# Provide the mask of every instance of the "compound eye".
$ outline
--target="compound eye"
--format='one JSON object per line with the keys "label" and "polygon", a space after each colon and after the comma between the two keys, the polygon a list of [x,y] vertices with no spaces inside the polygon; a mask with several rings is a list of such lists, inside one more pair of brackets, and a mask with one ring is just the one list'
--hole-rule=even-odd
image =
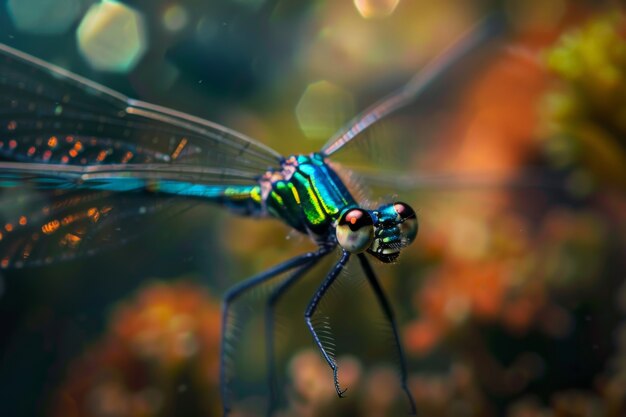
{"label": "compound eye", "polygon": [[372,243],[374,236],[374,228],[372,216],[367,211],[360,209],[350,209],[342,214],[338,222],[336,229],[337,240],[341,247],[352,253],[359,253],[365,251]]}
{"label": "compound eye", "polygon": [[414,241],[417,235],[418,231],[418,223],[416,214],[412,208],[408,204],[401,202],[395,202],[394,205],[394,209],[400,218],[400,222],[399,226],[402,236],[405,240],[407,245]]}

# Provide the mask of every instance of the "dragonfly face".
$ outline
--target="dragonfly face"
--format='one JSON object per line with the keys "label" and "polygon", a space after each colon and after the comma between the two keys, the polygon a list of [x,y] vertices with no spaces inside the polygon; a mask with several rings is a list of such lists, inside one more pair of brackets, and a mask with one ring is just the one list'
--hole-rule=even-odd
{"label": "dragonfly face", "polygon": [[366,251],[384,263],[394,262],[398,257],[402,248],[408,245],[415,239],[418,229],[418,224],[415,212],[408,204],[400,202],[384,205],[375,210],[368,211],[358,208],[350,208],[343,211],[337,224],[336,229],[337,241],[342,248],[352,253],[360,253]]}
{"label": "dragonfly face", "polygon": [[407,203],[397,202],[396,203],[385,205],[372,212],[375,219],[375,237],[368,251],[370,253],[385,263],[392,262],[398,257],[402,248],[413,242],[417,236],[418,228],[418,224],[417,217],[414,211]]}

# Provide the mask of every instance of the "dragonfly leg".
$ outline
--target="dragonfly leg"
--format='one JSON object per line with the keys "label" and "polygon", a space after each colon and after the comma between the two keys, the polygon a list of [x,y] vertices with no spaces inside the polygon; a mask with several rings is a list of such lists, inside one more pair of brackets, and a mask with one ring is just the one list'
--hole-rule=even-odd
{"label": "dragonfly leg", "polygon": [[270,402],[267,415],[269,416],[273,413],[275,405],[277,401],[275,367],[274,334],[274,318],[275,306],[287,290],[294,284],[323,257],[328,254],[331,248],[319,248],[321,249],[317,252],[318,256],[296,270],[285,280],[278,285],[271,293],[268,299],[265,312],[266,350],[268,369],[268,384],[270,392]]}
{"label": "dragonfly leg", "polygon": [[338,367],[334,358],[328,353],[321,340],[312,322],[312,318],[320,302],[339,274],[346,264],[350,256],[350,253],[344,250],[340,259],[329,273],[310,301],[305,313],[305,320],[315,342],[324,358],[333,371],[333,380],[337,394],[341,399],[346,390],[342,390],[339,384],[338,377]]}
{"label": "dragonfly leg", "polygon": [[220,362],[220,380],[221,394],[223,406],[223,415],[227,416],[230,411],[228,400],[228,396],[226,370],[227,329],[230,309],[231,305],[243,294],[257,286],[262,284],[283,273],[310,263],[320,257],[319,251],[306,253],[286,261],[269,269],[230,288],[225,294],[223,298],[222,313],[222,320],[221,324],[222,328]]}
{"label": "dragonfly leg", "polygon": [[399,334],[395,320],[393,311],[375,274],[369,262],[364,254],[359,254],[358,256],[360,263],[369,283],[373,290],[378,301],[391,328],[393,334],[396,351],[399,361],[401,382],[401,386],[409,401],[411,414],[416,415],[416,406],[415,401],[408,388],[407,381],[407,372],[406,361],[400,340]]}

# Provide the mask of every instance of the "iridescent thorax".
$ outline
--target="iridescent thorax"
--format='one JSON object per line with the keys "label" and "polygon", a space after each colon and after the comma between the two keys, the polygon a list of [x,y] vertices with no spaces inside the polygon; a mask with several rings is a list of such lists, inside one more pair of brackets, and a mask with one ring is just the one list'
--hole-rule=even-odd
{"label": "iridescent thorax", "polygon": [[336,173],[326,162],[321,154],[314,153],[309,155],[296,155],[286,158],[280,171],[269,171],[260,179],[261,197],[268,214],[284,221],[292,227],[301,232],[324,238],[332,230],[332,226],[344,209],[358,206],[345,185]]}

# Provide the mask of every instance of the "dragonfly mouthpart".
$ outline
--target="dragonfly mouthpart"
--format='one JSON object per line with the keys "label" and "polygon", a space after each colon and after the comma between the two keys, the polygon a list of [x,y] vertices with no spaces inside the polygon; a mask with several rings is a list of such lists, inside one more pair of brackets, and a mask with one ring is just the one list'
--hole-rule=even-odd
{"label": "dragonfly mouthpart", "polygon": [[418,226],[416,214],[410,206],[405,203],[399,202],[394,203],[382,206],[378,209],[371,212],[372,217],[374,220],[374,237],[370,246],[367,251],[369,253],[385,263],[394,262],[398,257],[402,249],[410,244],[415,238],[417,234]]}
{"label": "dragonfly mouthpart", "polygon": [[[405,245],[403,245],[401,240],[389,242],[389,238],[385,237],[375,238],[372,244],[368,250],[368,252],[383,262],[386,263],[394,262],[400,254],[401,250]],[[399,234],[399,230],[397,226],[393,227],[397,230],[383,229],[387,232],[391,232],[395,234]]]}

